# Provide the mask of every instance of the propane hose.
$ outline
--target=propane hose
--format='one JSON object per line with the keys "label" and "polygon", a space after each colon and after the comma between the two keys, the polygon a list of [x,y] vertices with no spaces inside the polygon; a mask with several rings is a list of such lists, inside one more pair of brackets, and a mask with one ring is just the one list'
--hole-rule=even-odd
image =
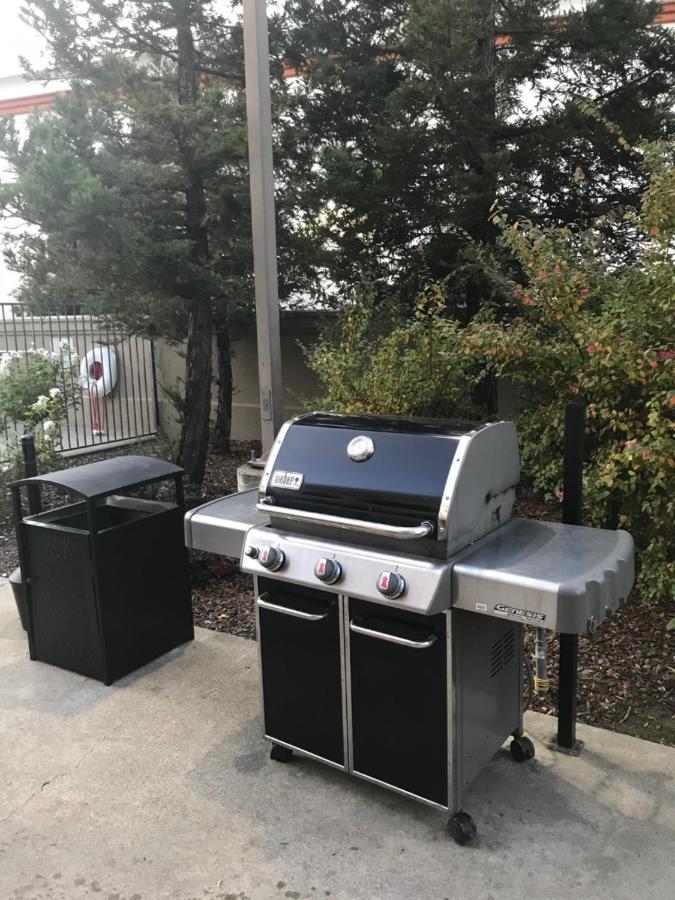
{"label": "propane hose", "polygon": [[522,708],[524,713],[530,708],[534,692],[534,680],[532,674],[532,669],[530,661],[527,654],[523,653],[522,657],[523,661],[524,677],[524,682],[527,686],[526,699],[524,699]]}
{"label": "propane hose", "polygon": [[547,659],[547,646],[546,633],[545,629],[537,628],[535,638],[535,659],[536,669],[534,679],[534,693],[540,697],[550,692],[550,680],[548,676]]}

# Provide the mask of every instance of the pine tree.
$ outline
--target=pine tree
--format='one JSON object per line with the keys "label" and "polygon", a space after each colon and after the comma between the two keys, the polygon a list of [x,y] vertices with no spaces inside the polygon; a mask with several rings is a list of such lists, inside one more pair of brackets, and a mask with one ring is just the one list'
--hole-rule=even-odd
{"label": "pine tree", "polygon": [[287,57],[302,75],[297,79],[298,139],[314,152],[315,168],[302,200],[307,208],[323,210],[314,227],[327,252],[327,269],[338,288],[352,287],[368,277],[382,294],[410,304],[425,280],[448,278],[448,303],[452,313],[465,322],[486,302],[500,303],[499,280],[488,277],[496,238],[489,212],[496,201],[512,216],[527,216],[540,223],[589,225],[598,222],[612,239],[615,264],[629,257],[634,235],[623,213],[636,210],[645,184],[639,156],[628,153],[626,144],[673,135],[672,87],[675,70],[675,34],[651,25],[659,4],[633,0],[589,0],[584,9],[561,15],[558,0],[360,0],[352,5],[333,0],[289,0],[286,9]]}
{"label": "pine tree", "polygon": [[241,34],[214,11],[213,3],[193,0],[88,0],[84,5],[70,0],[27,0],[25,11],[28,21],[44,36],[51,56],[47,76],[67,79],[72,89],[48,112],[33,117],[25,141],[8,122],[0,138],[0,149],[13,168],[14,179],[2,187],[2,209],[30,225],[9,239],[8,260],[23,275],[19,298],[43,310],[70,304],[116,317],[136,332],[187,342],[179,460],[193,482],[202,481],[207,453],[212,395],[212,332],[216,331],[219,352],[217,434],[220,446],[227,445],[232,395],[229,330],[246,313],[251,297],[250,229]]}

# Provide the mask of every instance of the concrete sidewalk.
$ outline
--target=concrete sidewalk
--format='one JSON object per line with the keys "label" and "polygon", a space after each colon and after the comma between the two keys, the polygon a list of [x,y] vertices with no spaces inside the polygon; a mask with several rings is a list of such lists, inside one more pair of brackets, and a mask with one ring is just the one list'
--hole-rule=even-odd
{"label": "concrete sidewalk", "polygon": [[554,720],[530,713],[526,724],[537,745],[537,760],[518,766],[505,751],[493,761],[468,795],[465,805],[477,822],[480,839],[471,847],[459,848],[446,835],[443,814],[307,760],[284,765],[269,761],[268,747],[261,739],[255,643],[198,629],[196,642],[108,688],[82,677],[28,660],[26,642],[6,586],[0,590],[0,897],[123,900],[218,898],[230,900],[299,900],[303,898],[454,898],[563,898],[665,900],[675,897],[675,750],[588,727],[579,728],[588,748],[579,760],[553,754],[541,742],[553,730]]}

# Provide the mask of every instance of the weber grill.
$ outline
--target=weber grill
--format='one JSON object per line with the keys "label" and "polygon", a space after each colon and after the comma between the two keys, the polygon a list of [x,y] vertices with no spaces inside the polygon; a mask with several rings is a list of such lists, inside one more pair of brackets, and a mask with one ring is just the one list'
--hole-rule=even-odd
{"label": "weber grill", "polygon": [[462,844],[476,833],[472,819],[462,808],[464,792],[509,736],[514,760],[532,758],[535,747],[523,733],[523,628],[526,623],[575,635],[595,627],[623,602],[633,583],[633,544],[627,533],[511,518],[519,465],[516,430],[512,423],[457,423],[315,413],[293,419],[282,427],[264,471],[259,490],[224,498],[187,513],[186,538],[189,546],[241,557],[243,570],[254,575],[265,731],[274,758],[284,762],[297,752],[449,812],[449,833]]}

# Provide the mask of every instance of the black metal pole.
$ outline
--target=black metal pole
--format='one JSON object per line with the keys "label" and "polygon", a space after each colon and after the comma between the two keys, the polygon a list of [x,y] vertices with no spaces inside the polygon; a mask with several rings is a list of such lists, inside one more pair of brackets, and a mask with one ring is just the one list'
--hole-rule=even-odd
{"label": "black metal pole", "polygon": [[155,426],[154,431],[159,433],[160,419],[160,409],[158,391],[155,344],[153,340],[150,340],[151,368],[155,421]]}
{"label": "black metal pole", "polygon": [[566,409],[565,418],[564,443],[563,498],[562,521],[567,524],[581,525],[583,513],[583,496],[582,485],[584,450],[585,424],[585,408],[580,404],[569,404]]}
{"label": "black metal pole", "polygon": [[[33,434],[25,434],[20,438],[24,472],[24,476],[28,478],[35,477],[38,473],[35,443]],[[40,489],[38,485],[29,485],[27,489],[28,507],[30,515],[39,513],[42,507],[41,502]]]}
{"label": "black metal pole", "polygon": [[[563,520],[565,524],[578,525],[582,523],[583,494],[582,483],[584,450],[585,408],[580,404],[570,404],[566,407],[564,441],[563,504]],[[577,667],[578,659],[578,635],[562,633],[559,636],[559,669],[557,750],[577,755],[584,746],[576,738]]]}

